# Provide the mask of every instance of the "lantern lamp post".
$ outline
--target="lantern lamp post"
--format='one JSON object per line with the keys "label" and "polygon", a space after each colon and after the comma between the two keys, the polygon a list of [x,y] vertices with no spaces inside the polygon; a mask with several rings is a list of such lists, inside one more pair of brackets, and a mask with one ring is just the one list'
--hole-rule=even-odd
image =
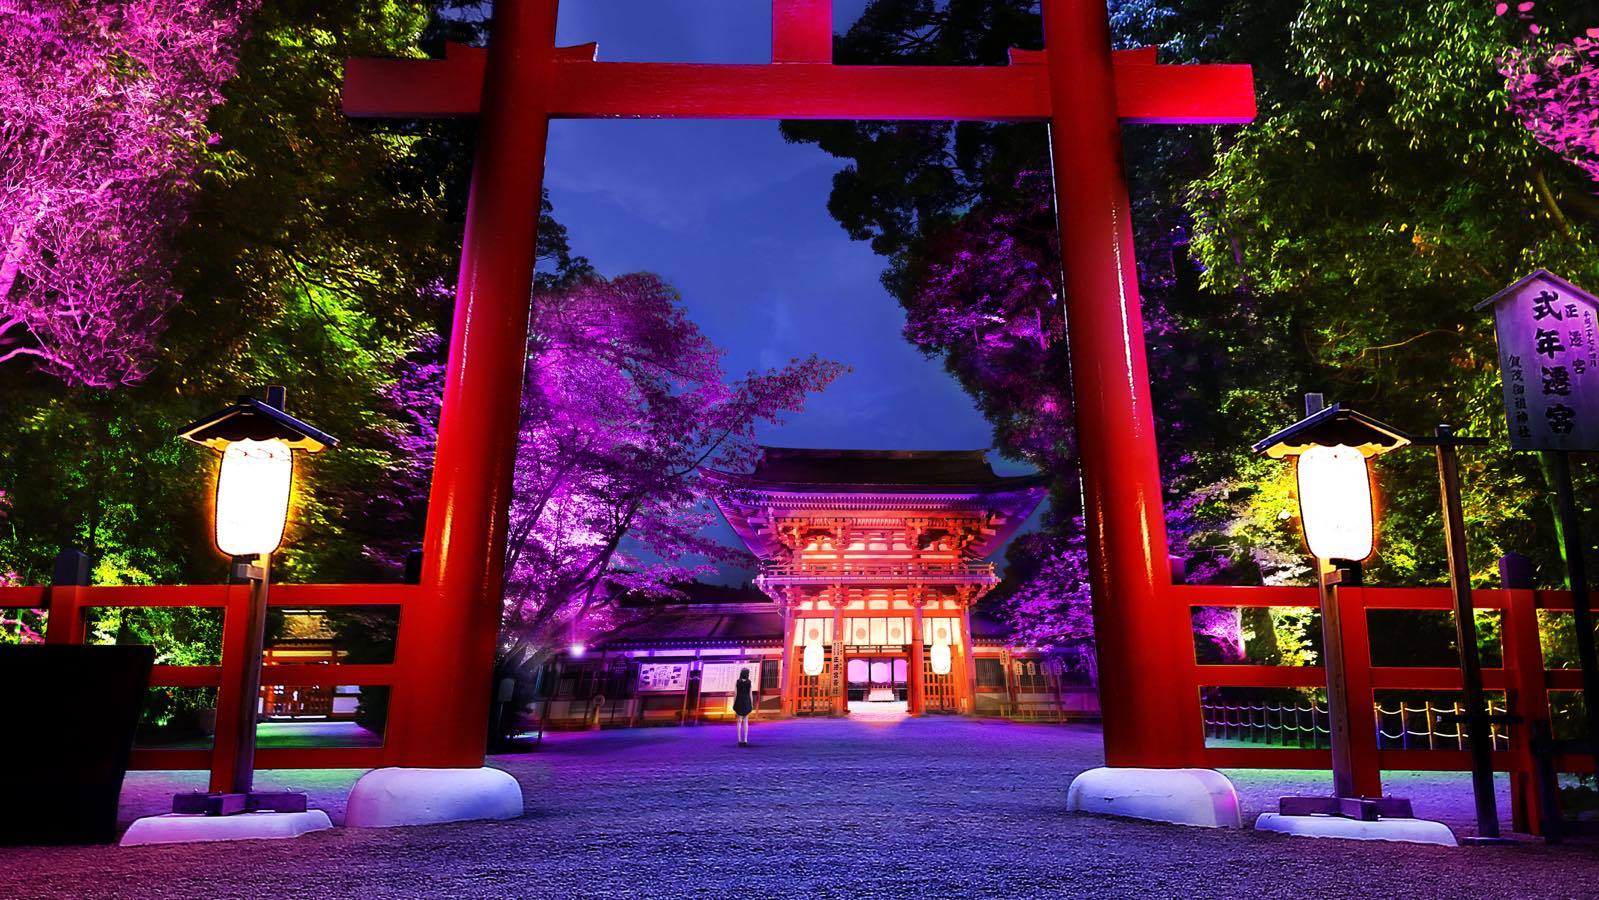
{"label": "lantern lamp post", "polygon": [[[1283,816],[1330,815],[1372,821],[1382,817],[1411,817],[1410,801],[1393,797],[1366,798],[1357,789],[1352,762],[1354,731],[1346,680],[1341,621],[1336,591],[1339,585],[1359,585],[1360,563],[1373,554],[1376,534],[1376,514],[1367,460],[1411,444],[1409,436],[1373,418],[1336,404],[1323,407],[1320,394],[1307,395],[1307,417],[1253,445],[1254,452],[1276,459],[1295,457],[1302,527],[1307,546],[1315,561],[1320,599],[1333,777],[1332,797],[1284,797],[1279,807]],[[1359,717],[1366,740],[1375,740],[1375,723],[1365,700]]]}
{"label": "lantern lamp post", "polygon": [[305,794],[285,792],[258,792],[253,790],[254,757],[271,558],[281,543],[287,523],[292,488],[295,451],[318,452],[336,445],[338,440],[285,412],[285,388],[272,386],[264,400],[246,396],[230,406],[187,426],[180,435],[185,439],[218,451],[220,459],[215,498],[214,538],[218,550],[233,558],[233,576],[251,584],[250,617],[238,690],[237,751],[229,789],[224,792],[176,795],[173,812],[218,815],[258,811],[305,812]]}

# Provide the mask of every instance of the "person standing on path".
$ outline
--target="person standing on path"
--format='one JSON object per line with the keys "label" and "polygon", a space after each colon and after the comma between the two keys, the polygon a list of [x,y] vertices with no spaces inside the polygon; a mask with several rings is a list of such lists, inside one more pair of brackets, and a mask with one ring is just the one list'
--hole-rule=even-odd
{"label": "person standing on path", "polygon": [[737,718],[737,731],[738,747],[749,747],[749,716],[754,709],[753,690],[749,668],[742,668],[736,683],[733,710]]}

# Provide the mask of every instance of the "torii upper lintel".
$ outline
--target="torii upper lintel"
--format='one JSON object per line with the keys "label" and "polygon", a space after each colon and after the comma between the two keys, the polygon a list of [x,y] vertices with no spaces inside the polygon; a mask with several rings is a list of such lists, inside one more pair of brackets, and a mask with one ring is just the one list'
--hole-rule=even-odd
{"label": "torii upper lintel", "polygon": [[[1047,120],[1050,115],[1047,51],[1012,50],[1009,66],[841,66],[826,62],[775,62],[769,65],[599,62],[595,43],[552,50],[546,114],[552,117],[967,120]],[[1118,118],[1127,123],[1180,124],[1240,123],[1252,120],[1256,114],[1251,68],[1245,65],[1157,65],[1154,47],[1112,52]],[[443,60],[355,59],[347,63],[343,111],[357,117],[417,118],[474,116],[480,111],[487,50],[451,42]]]}

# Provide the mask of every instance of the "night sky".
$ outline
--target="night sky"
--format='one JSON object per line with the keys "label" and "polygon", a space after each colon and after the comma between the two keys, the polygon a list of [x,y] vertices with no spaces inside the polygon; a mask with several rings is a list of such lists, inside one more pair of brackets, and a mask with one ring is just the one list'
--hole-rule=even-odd
{"label": "night sky", "polygon": [[[558,218],[569,227],[573,246],[607,276],[642,270],[657,272],[680,291],[695,321],[727,355],[727,369],[734,377],[812,353],[847,364],[854,369],[784,426],[764,430],[762,440],[776,445],[869,448],[968,449],[990,446],[990,428],[939,361],[926,359],[902,338],[903,312],[878,282],[884,263],[866,243],[851,241],[825,209],[832,176],[843,163],[810,145],[788,145],[771,121],[559,121],[552,124],[546,180]],[[597,40],[602,61],[767,62],[770,54],[769,4],[760,0],[570,0],[562,6],[558,37],[563,46]],[[847,28],[866,0],[835,0],[835,31]]]}
{"label": "night sky", "polygon": [[[977,449],[991,446],[991,428],[937,359],[926,359],[902,338],[903,312],[878,281],[885,264],[865,242],[853,242],[826,210],[832,175],[844,164],[813,146],[785,143],[775,121],[557,121],[552,123],[545,177],[557,218],[569,228],[572,246],[607,277],[640,270],[658,273],[678,290],[695,322],[726,355],[726,370],[735,377],[814,353],[854,369],[784,425],[762,429],[761,442],[781,446],[887,449]],[[562,5],[557,40],[563,46],[597,41],[602,61],[764,63],[770,60],[770,6],[765,0],[569,0]],[[845,31],[866,5],[866,0],[834,0],[835,32]],[[1030,471],[1029,467],[991,457],[1002,475]],[[716,533],[729,544],[738,540],[721,522]],[[730,571],[717,581],[739,581],[749,573]]]}

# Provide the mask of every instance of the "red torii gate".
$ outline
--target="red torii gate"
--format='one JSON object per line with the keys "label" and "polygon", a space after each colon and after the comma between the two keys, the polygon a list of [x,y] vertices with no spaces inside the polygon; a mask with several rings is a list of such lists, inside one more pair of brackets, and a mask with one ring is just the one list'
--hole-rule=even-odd
{"label": "red torii gate", "polygon": [[1203,765],[1203,739],[1188,606],[1173,597],[1119,124],[1249,122],[1255,113],[1251,71],[1244,65],[1157,65],[1153,47],[1112,53],[1105,0],[1043,0],[1045,51],[1012,51],[1008,67],[834,66],[831,0],[772,0],[772,63],[767,66],[598,62],[594,45],[556,48],[557,0],[497,0],[489,50],[451,46],[444,61],[352,59],[345,75],[345,112],[356,117],[481,116],[425,536],[421,593],[406,609],[395,660],[404,683],[394,696],[383,756],[391,766],[474,767],[483,764],[489,684],[500,617],[504,546],[549,118],[596,117],[1034,120],[1049,123],[1103,701],[1106,759],[1109,766],[1177,767]]}

